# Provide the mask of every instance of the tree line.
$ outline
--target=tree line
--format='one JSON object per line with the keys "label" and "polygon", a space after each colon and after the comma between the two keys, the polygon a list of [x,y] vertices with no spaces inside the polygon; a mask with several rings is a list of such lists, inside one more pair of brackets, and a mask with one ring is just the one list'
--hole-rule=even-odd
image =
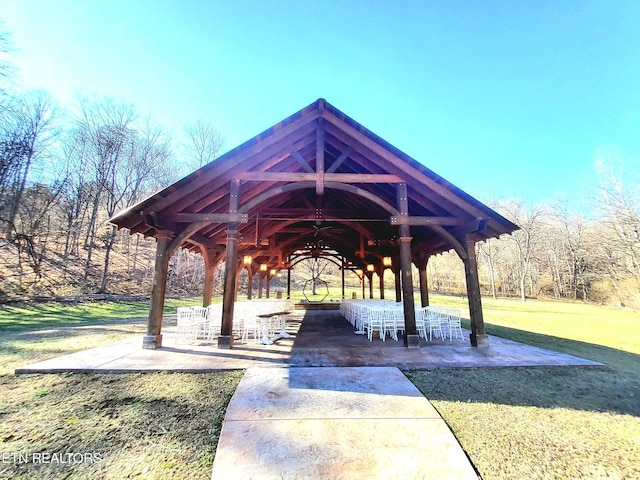
{"label": "tree line", "polygon": [[13,48],[9,36],[0,26],[0,217],[1,247],[15,257],[14,268],[5,267],[2,293],[8,295],[36,290],[45,275],[43,261],[56,261],[73,273],[73,281],[78,289],[105,292],[108,288],[113,251],[126,251],[131,268],[135,271],[140,250],[146,243],[137,237],[134,246],[105,221],[115,213],[130,206],[189,172],[209,162],[218,155],[223,143],[222,135],[209,123],[199,120],[185,125],[181,133],[170,132],[128,102],[97,96],[78,97],[74,104],[61,109],[46,91],[24,91],[17,84],[18,75],[9,59]]}
{"label": "tree line", "polygon": [[[61,109],[46,91],[23,91],[16,85],[18,77],[9,61],[0,61],[0,249],[6,264],[0,266],[0,297],[39,293],[93,293],[97,292],[148,293],[152,279],[154,241],[117,231],[106,219],[215,158],[220,152],[224,139],[209,122],[197,121],[187,124],[181,132],[170,132],[128,102],[96,96],[79,97],[74,104]],[[595,165],[599,180],[591,193],[586,208],[576,209],[563,200],[530,205],[520,200],[498,199],[485,202],[521,227],[513,234],[476,245],[482,286],[486,295],[520,297],[523,301],[542,295],[558,298],[620,304],[640,308],[640,177],[637,165],[625,165],[621,157],[613,150],[601,153]],[[428,276],[431,290],[460,294],[464,293],[464,271],[457,255],[449,252],[429,259]],[[168,291],[196,295],[202,287],[203,263],[199,257],[180,251],[172,258]],[[12,48],[9,36],[0,29],[0,59],[7,58]]]}
{"label": "tree line", "polygon": [[[488,202],[494,209],[518,225],[521,229],[499,239],[491,239],[477,245],[477,251],[480,279],[486,295],[519,297],[522,301],[542,295],[559,299],[580,300],[640,308],[640,170],[632,165],[626,172],[624,163],[616,152],[600,153],[595,163],[598,184],[594,185],[586,204],[581,209],[571,208],[566,200],[544,202],[531,206],[520,200],[497,200]],[[428,270],[432,288],[446,292],[464,293],[464,272],[457,257],[451,252],[429,259]]]}

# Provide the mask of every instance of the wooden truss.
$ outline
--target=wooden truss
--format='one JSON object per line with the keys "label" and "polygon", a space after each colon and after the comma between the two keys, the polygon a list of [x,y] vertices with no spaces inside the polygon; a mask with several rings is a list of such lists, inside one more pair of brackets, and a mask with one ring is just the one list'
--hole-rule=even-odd
{"label": "wooden truss", "polygon": [[464,262],[471,316],[473,346],[486,343],[475,254],[475,243],[514,231],[517,226],[377,136],[321,98],[312,104],[163,190],[113,217],[110,221],[119,227],[158,239],[155,276],[146,347],[155,349],[161,345],[161,314],[169,258],[178,247],[200,252],[205,259],[206,271],[204,303],[210,303],[215,266],[226,259],[221,346],[232,346],[231,333],[237,273],[242,258],[251,256],[250,271],[259,272],[258,265],[267,264],[269,270],[289,268],[291,256],[304,251],[320,237],[327,250],[357,269],[373,263],[379,272],[384,270],[383,258],[391,256],[397,279],[398,301],[403,301],[407,325],[406,346],[417,346],[413,299],[412,262],[418,267],[423,306],[427,304],[426,266],[429,256],[453,249]]}

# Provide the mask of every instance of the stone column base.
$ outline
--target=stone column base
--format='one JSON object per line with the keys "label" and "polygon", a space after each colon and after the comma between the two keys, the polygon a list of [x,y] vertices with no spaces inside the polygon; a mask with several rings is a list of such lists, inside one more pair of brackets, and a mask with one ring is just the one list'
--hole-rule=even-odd
{"label": "stone column base", "polygon": [[145,335],[143,338],[143,342],[142,349],[159,349],[162,345],[162,335]]}
{"label": "stone column base", "polygon": [[420,339],[419,335],[406,335],[406,342],[405,346],[408,348],[413,349],[419,349],[420,347]]}
{"label": "stone column base", "polygon": [[234,340],[233,336],[226,335],[222,335],[218,337],[217,349],[231,349],[233,345],[233,340]]}
{"label": "stone column base", "polygon": [[470,336],[471,345],[474,347],[478,347],[483,348],[489,347],[488,335],[484,334],[475,334],[471,333]]}

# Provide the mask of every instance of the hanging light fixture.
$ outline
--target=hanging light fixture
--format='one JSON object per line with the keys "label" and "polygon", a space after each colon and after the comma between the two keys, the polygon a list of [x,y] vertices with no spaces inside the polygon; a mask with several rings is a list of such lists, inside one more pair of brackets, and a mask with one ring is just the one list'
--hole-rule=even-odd
{"label": "hanging light fixture", "polygon": [[247,255],[243,257],[243,263],[248,266],[252,264],[252,257],[249,255]]}
{"label": "hanging light fixture", "polygon": [[260,271],[265,272],[267,271],[267,265],[265,264],[261,264],[260,267]]}
{"label": "hanging light fixture", "polygon": [[367,272],[374,272],[375,270],[375,266],[372,264],[368,264],[366,268],[367,270]]}
{"label": "hanging light fixture", "polygon": [[275,270],[277,269],[271,269],[270,271],[270,275],[273,276],[275,275],[277,271]]}
{"label": "hanging light fixture", "polygon": [[383,265],[386,267],[391,267],[392,265],[392,258],[388,256],[384,257],[383,258]]}

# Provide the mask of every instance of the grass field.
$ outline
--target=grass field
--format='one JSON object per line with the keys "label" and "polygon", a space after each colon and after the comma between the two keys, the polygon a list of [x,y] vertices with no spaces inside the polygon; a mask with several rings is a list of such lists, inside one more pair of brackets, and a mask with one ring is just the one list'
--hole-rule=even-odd
{"label": "grass field", "polygon": [[[488,333],[603,362],[607,367],[583,368],[578,367],[426,370],[405,372],[441,413],[484,479],[640,478],[640,334],[640,313],[595,306],[556,302],[483,299]],[[225,408],[243,372],[207,374],[87,375],[80,374],[11,376],[17,366],[89,347],[107,344],[144,331],[148,305],[144,304],[87,304],[75,307],[52,305],[0,311],[0,453],[76,452],[100,454],[101,462],[72,465],[0,463],[0,478],[114,478],[209,479],[212,461]],[[466,308],[466,299],[432,295],[431,304]],[[198,304],[198,300],[179,302],[169,300],[165,311],[172,314],[178,304]]]}
{"label": "grass field", "polygon": [[[589,479],[610,478],[619,479],[640,478],[640,335],[636,332],[640,326],[640,313],[591,305],[546,301],[521,302],[507,299],[485,299],[483,303],[487,333],[605,363],[606,367],[572,367],[434,370],[405,372],[443,416],[484,479]],[[433,295],[430,304],[467,308],[466,299]]]}
{"label": "grass field", "polygon": [[[0,309],[0,451],[5,461],[0,462],[0,479],[80,479],[95,478],[112,479],[133,478],[156,479],[201,479],[210,478],[215,447],[226,407],[243,372],[224,372],[212,374],[156,374],[110,375],[66,374],[13,376],[13,369],[26,364],[88,348],[106,345],[131,336],[145,334],[148,304],[88,303],[75,306],[53,305]],[[33,462],[33,454],[44,453],[54,454],[67,453],[97,454],[100,461],[66,464]],[[198,300],[167,300],[164,313],[174,313],[177,305],[197,304]],[[13,454],[22,454],[29,462],[13,462]]]}

